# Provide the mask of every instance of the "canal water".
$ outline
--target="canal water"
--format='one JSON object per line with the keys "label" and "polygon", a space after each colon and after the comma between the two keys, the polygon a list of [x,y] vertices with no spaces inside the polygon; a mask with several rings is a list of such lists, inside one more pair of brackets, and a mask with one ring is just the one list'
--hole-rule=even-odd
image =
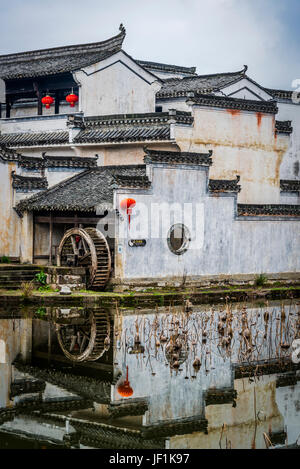
{"label": "canal water", "polygon": [[300,443],[300,368],[298,355],[300,347],[300,304],[296,299],[282,302],[243,304],[193,305],[188,302],[181,306],[126,309],[117,306],[90,308],[61,306],[16,310],[0,310],[0,448],[92,448],[129,449],[152,448],[156,449],[265,448],[297,447]]}

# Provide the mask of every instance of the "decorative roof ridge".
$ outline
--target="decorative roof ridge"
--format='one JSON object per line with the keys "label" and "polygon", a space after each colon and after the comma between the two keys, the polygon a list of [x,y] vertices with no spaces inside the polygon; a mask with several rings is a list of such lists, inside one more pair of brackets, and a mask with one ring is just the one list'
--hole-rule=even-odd
{"label": "decorative roof ridge", "polygon": [[191,112],[185,111],[180,111],[172,109],[167,112],[154,112],[150,113],[130,114],[120,114],[97,116],[83,117],[81,122],[85,129],[91,127],[101,126],[105,126],[127,124],[137,124],[144,123],[142,124],[164,123],[168,123],[170,119],[174,119],[179,122],[184,122],[193,123],[193,118]]}
{"label": "decorative roof ridge", "polygon": [[246,64],[243,69],[235,72],[223,72],[225,73],[220,72],[211,74],[198,74],[194,76],[188,77],[177,78],[175,77],[169,78],[164,80],[164,82],[168,82],[172,80],[184,81],[189,80],[195,80],[201,78],[207,78],[223,76],[232,76],[241,75],[241,76],[245,75],[246,71],[248,70],[248,66]]}
{"label": "decorative roof ridge", "polygon": [[300,180],[280,180],[280,187],[281,191],[290,192],[300,192]]}
{"label": "decorative roof ridge", "polygon": [[300,205],[270,204],[237,204],[238,211],[238,215],[241,216],[283,216],[296,217],[300,217]]}
{"label": "decorative roof ridge", "polygon": [[276,120],[275,123],[275,128],[276,132],[281,133],[285,133],[289,134],[293,132],[292,121],[290,120],[284,121]]}
{"label": "decorative roof ridge", "polygon": [[10,147],[27,146],[35,145],[39,146],[51,144],[64,144],[69,143],[69,130],[57,130],[55,131],[51,131],[43,132],[45,131],[23,132],[15,132],[3,134],[0,134],[0,145],[3,144]]}
{"label": "decorative roof ridge", "polygon": [[98,157],[98,155],[92,156],[86,156],[68,155],[64,155],[60,156],[56,155],[49,155],[43,154],[42,158],[47,161],[58,160],[62,159],[66,160],[75,161],[97,161]]}
{"label": "decorative roof ridge", "polygon": [[178,71],[178,72],[195,74],[196,72],[196,67],[191,67],[179,66],[175,65],[156,62],[148,61],[137,59],[136,62],[143,66],[145,68],[151,68],[164,71],[164,70],[171,71]]}
{"label": "decorative roof ridge", "polygon": [[230,180],[210,179],[209,180],[209,190],[212,192],[232,192],[239,193],[241,190],[241,186],[237,183],[240,181],[240,177],[241,176],[237,175],[235,180]]}
{"label": "decorative roof ridge", "polygon": [[198,94],[193,97],[189,98],[189,102],[205,106],[214,107],[243,110],[250,111],[254,111],[275,114],[279,111],[275,100],[265,101],[260,101],[229,97],[225,96],[208,95],[202,94]]}
{"label": "decorative roof ridge", "polygon": [[175,151],[151,150],[146,147],[144,147],[145,154],[144,161],[146,164],[157,163],[170,163],[199,165],[210,166],[212,163],[212,159],[211,157],[213,153],[211,149],[208,153],[198,153]]}
{"label": "decorative roof ridge", "polygon": [[141,428],[143,438],[147,439],[155,437],[157,438],[170,436],[175,435],[180,435],[195,432],[195,431],[207,433],[207,429],[208,423],[207,419],[202,415],[195,415],[195,416],[178,419],[171,419],[165,420],[152,424],[146,425]]}
{"label": "decorative roof ridge", "polygon": [[12,187],[15,189],[26,189],[30,190],[39,189],[43,189],[48,187],[48,183],[47,178],[43,177],[23,176],[16,174],[15,171],[12,171]]}
{"label": "decorative roof ridge", "polygon": [[[14,150],[9,148],[4,144],[0,142],[0,160],[5,161],[3,162],[14,161],[18,161],[18,160],[21,155]],[[1,137],[1,132],[0,134],[0,139]]]}
{"label": "decorative roof ridge", "polygon": [[78,54],[89,51],[90,52],[96,52],[100,47],[100,50],[110,50],[109,45],[115,46],[115,48],[120,50],[123,42],[126,35],[126,31],[122,23],[119,28],[120,31],[117,35],[103,41],[76,45],[60,46],[52,48],[41,49],[9,54],[3,55],[0,56],[0,65],[5,64],[12,62],[16,63],[19,62],[31,61],[34,58],[47,58],[54,53],[56,57],[62,55],[67,55],[71,52]]}
{"label": "decorative roof ridge", "polygon": [[119,187],[141,188],[148,188],[151,186],[151,182],[146,174],[144,175],[124,175],[120,174],[120,175],[116,174],[118,175],[113,175],[114,180],[116,181],[116,185]]}
{"label": "decorative roof ridge", "polygon": [[264,88],[264,90],[273,96],[273,97],[281,99],[290,99],[292,98],[292,94],[296,91],[294,90],[286,90],[276,89]]}

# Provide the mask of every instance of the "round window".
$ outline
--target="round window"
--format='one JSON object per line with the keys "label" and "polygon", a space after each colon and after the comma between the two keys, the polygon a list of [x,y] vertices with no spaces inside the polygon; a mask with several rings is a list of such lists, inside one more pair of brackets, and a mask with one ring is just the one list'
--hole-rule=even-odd
{"label": "round window", "polygon": [[190,233],[188,229],[185,225],[177,223],[179,224],[175,224],[170,228],[167,239],[169,248],[174,254],[181,255],[187,251],[190,241]]}

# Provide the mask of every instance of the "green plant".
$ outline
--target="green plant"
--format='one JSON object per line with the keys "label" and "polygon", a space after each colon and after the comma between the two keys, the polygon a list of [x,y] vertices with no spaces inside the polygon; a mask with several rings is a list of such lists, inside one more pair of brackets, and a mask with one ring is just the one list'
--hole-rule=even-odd
{"label": "green plant", "polygon": [[8,264],[10,263],[10,259],[6,256],[2,256],[1,259],[1,263]]}
{"label": "green plant", "polygon": [[47,284],[47,276],[43,270],[40,271],[40,272],[35,275],[35,279],[43,286],[46,286]]}
{"label": "green plant", "polygon": [[254,285],[258,287],[264,286],[267,282],[267,276],[265,274],[261,274],[255,277]]}
{"label": "green plant", "polygon": [[33,294],[34,286],[32,282],[22,282],[21,285],[22,296],[25,298],[28,298],[32,296]]}
{"label": "green plant", "polygon": [[38,315],[36,316],[42,317],[46,315],[46,308],[41,306],[40,306],[36,312],[35,311],[35,315]]}
{"label": "green plant", "polygon": [[52,288],[48,285],[43,285],[39,287],[38,290],[40,292],[48,292],[52,291]]}

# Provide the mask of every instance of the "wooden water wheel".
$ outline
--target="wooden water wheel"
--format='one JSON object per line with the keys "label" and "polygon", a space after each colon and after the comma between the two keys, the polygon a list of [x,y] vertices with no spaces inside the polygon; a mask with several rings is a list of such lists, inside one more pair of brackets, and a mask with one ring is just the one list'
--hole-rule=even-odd
{"label": "wooden water wheel", "polygon": [[86,228],[72,228],[65,233],[59,245],[57,262],[58,266],[71,266],[86,267],[88,275],[87,284],[89,288],[94,288],[99,289],[105,286],[109,278],[111,270],[111,253],[107,242],[104,236],[100,231],[93,227]]}
{"label": "wooden water wheel", "polygon": [[110,349],[110,321],[108,313],[103,310],[92,310],[94,311],[80,316],[80,318],[67,319],[58,319],[56,322],[56,328],[57,338],[62,351],[66,357],[74,362],[95,361],[102,357]]}

